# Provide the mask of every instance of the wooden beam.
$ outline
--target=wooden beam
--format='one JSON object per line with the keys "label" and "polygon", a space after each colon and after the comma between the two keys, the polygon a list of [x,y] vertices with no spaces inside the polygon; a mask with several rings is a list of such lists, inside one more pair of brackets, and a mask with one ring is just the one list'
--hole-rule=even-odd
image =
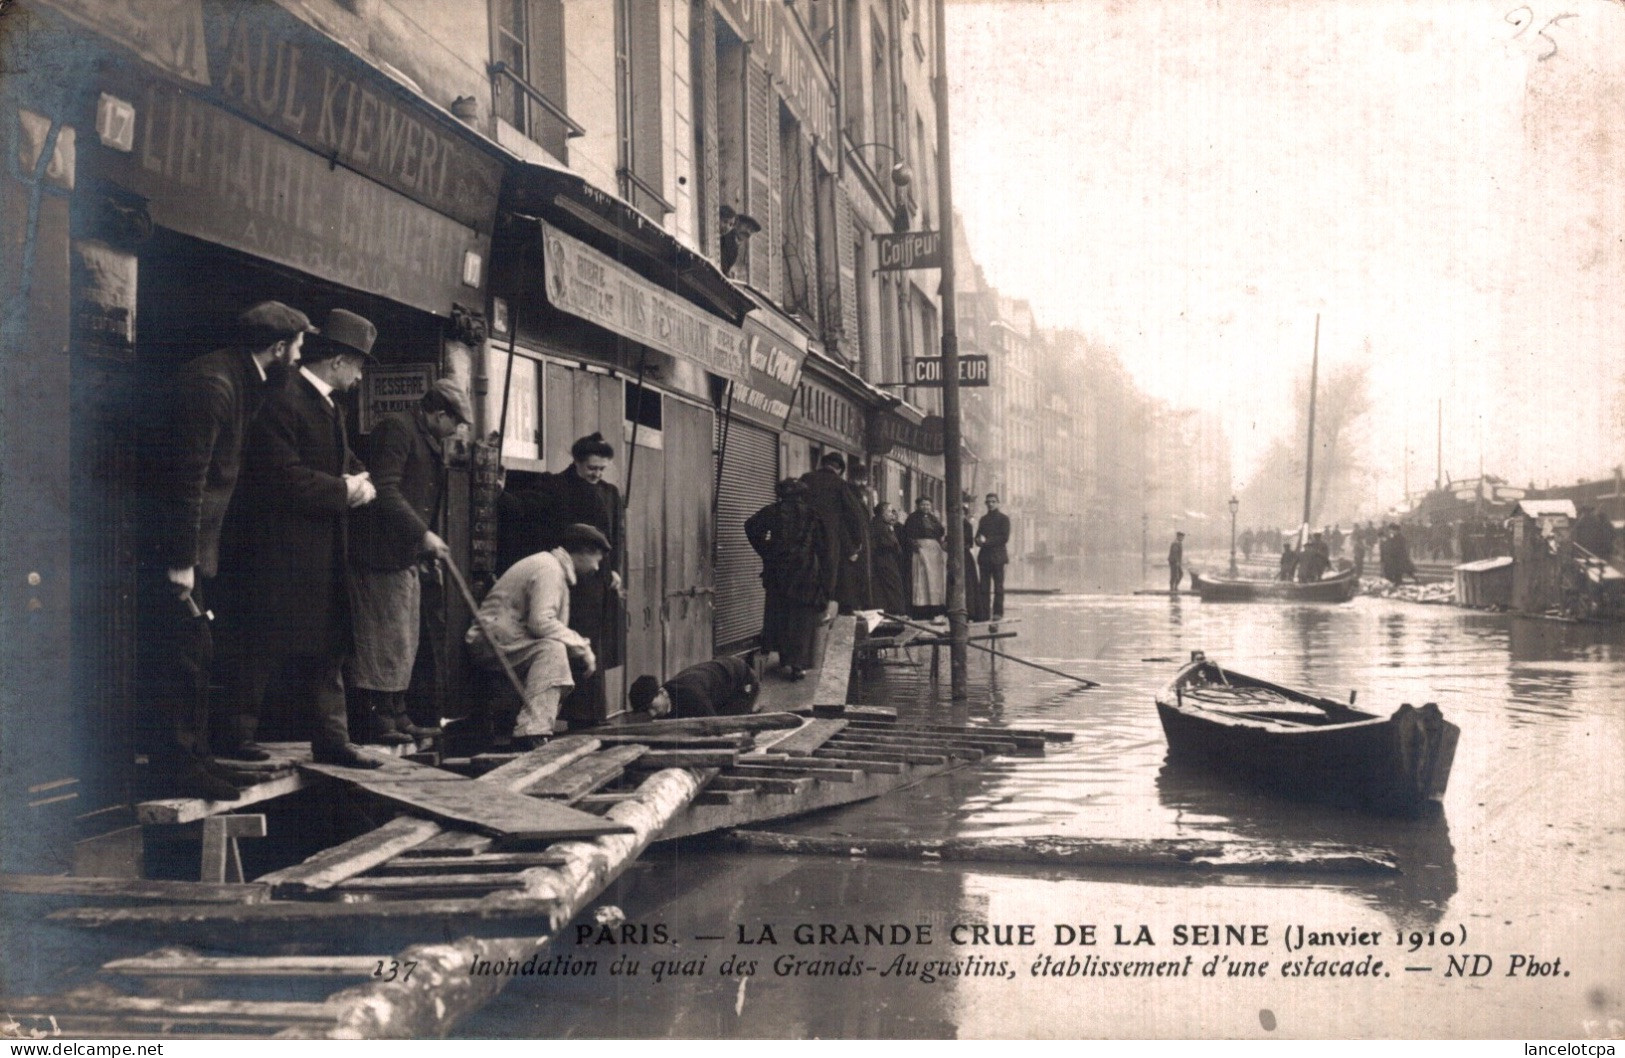
{"label": "wooden beam", "polygon": [[827,768],[809,764],[784,764],[782,765],[741,765],[731,771],[747,777],[784,778],[808,777],[832,782],[856,782],[862,773],[851,769]]}
{"label": "wooden beam", "polygon": [[188,977],[254,978],[273,977],[325,978],[330,977],[365,978],[373,976],[380,961],[387,961],[388,956],[355,955],[335,956],[204,956],[177,950],[160,951],[143,956],[113,960],[102,966],[102,971],[130,976],[167,978]]}
{"label": "wooden beam", "polygon": [[916,751],[926,753],[945,754],[954,758],[976,762],[988,755],[983,749],[946,745],[941,743],[894,739],[859,739],[842,737],[831,741],[830,748],[849,748],[880,751]]}
{"label": "wooden beam", "polygon": [[567,735],[552,740],[540,747],[482,774],[480,778],[484,781],[497,783],[514,792],[519,792],[600,749],[599,739],[578,735]]}
{"label": "wooden beam", "polygon": [[463,873],[485,870],[509,870],[543,866],[559,866],[569,861],[564,854],[544,851],[435,856],[425,855],[403,855],[373,868],[373,874],[386,875],[429,874],[452,872]]}
{"label": "wooden beam", "polygon": [[270,891],[265,884],[214,884],[197,882],[23,874],[0,874],[0,893],[107,898],[135,901],[153,901],[236,904],[257,903],[269,899]]}
{"label": "wooden beam", "polygon": [[440,825],[432,821],[406,816],[400,816],[359,837],[319,852],[299,864],[261,876],[257,881],[271,887],[278,897],[299,896],[326,890],[423,844],[441,832]]}
{"label": "wooden beam", "polygon": [[651,721],[642,723],[610,726],[594,730],[598,737],[647,735],[657,737],[679,734],[703,736],[716,736],[739,732],[798,728],[804,719],[792,712],[749,714],[734,716],[706,717]]}
{"label": "wooden beam", "polygon": [[568,803],[595,790],[619,777],[628,764],[644,754],[645,747],[638,745],[622,745],[595,753],[545,777],[536,783],[525,787],[524,794],[530,797],[561,801]]}
{"label": "wooden beam", "polygon": [[0,1008],[11,1014],[39,1014],[140,1015],[178,1021],[231,1023],[235,1020],[257,1023],[332,1022],[334,1011],[326,1003],[221,999],[187,999],[66,992],[54,996],[0,997]]}
{"label": "wooden beam", "polygon": [[699,768],[731,766],[741,758],[737,748],[722,749],[650,749],[634,760],[629,762],[629,767],[637,771],[655,770],[670,767]]}
{"label": "wooden beam", "polygon": [[1208,841],[1177,839],[1078,839],[1053,836],[1005,838],[876,839],[829,838],[737,829],[728,837],[732,843],[757,850],[787,853],[892,859],[1027,864],[1060,864],[1109,868],[1156,868],[1242,872],[1285,872],[1387,874],[1400,873],[1391,856],[1378,850],[1351,846],[1253,841]]}
{"label": "wooden beam", "polygon": [[818,680],[813,697],[814,706],[825,705],[844,705],[847,700],[855,647],[857,617],[850,615],[837,617],[831,625],[825,644],[825,651],[818,673]]}
{"label": "wooden beam", "polygon": [[897,750],[887,751],[856,748],[849,744],[838,744],[834,746],[827,746],[813,752],[812,757],[821,759],[828,755],[854,760],[867,761],[893,761],[906,764],[932,766],[946,765],[950,759],[945,753],[934,753],[906,750]]}
{"label": "wooden beam", "polygon": [[182,824],[196,821],[215,815],[235,811],[250,805],[290,794],[325,781],[322,777],[298,771],[285,772],[265,781],[241,788],[239,799],[232,801],[213,801],[200,798],[183,798],[161,799],[137,803],[136,807],[137,821],[143,824]]}
{"label": "wooden beam", "polygon": [[798,794],[813,785],[815,780],[809,777],[774,777],[763,775],[729,775],[719,776],[712,780],[707,789],[722,791],[748,791],[765,794]]}
{"label": "wooden beam", "polygon": [[814,719],[808,721],[800,728],[782,737],[764,745],[762,749],[777,753],[796,755],[808,755],[846,727],[849,722],[843,719]]}
{"label": "wooden beam", "polygon": [[334,887],[335,891],[345,895],[364,894],[425,898],[472,897],[497,891],[522,889],[524,884],[519,873],[471,872],[456,874],[370,876],[351,878]]}
{"label": "wooden beam", "polygon": [[402,853],[403,856],[462,856],[484,854],[493,844],[493,838],[470,831],[454,830],[443,830],[419,846]]}

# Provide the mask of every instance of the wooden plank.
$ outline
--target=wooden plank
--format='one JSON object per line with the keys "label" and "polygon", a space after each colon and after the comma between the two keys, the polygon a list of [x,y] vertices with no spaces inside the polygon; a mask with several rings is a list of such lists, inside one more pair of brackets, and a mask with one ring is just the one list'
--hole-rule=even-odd
{"label": "wooden plank", "polygon": [[936,766],[946,765],[950,759],[945,753],[935,753],[907,750],[873,750],[856,748],[851,744],[842,743],[824,747],[811,754],[815,758],[821,758],[828,754],[853,760],[874,761],[891,761],[913,765]]}
{"label": "wooden plank", "polygon": [[522,755],[481,775],[482,780],[497,783],[512,791],[518,792],[601,748],[597,738],[579,735],[567,735],[552,740],[540,747]]}
{"label": "wooden plank", "polygon": [[485,870],[510,870],[544,866],[560,866],[569,862],[567,856],[546,851],[434,856],[430,855],[404,855],[373,868],[371,875],[431,874],[451,872],[464,873]]}
{"label": "wooden plank", "polygon": [[841,754],[841,750],[820,751],[812,756],[797,758],[799,760],[810,760],[822,766],[839,767],[884,774],[904,774],[908,769],[908,765],[902,762],[865,759]]}
{"label": "wooden plank", "polygon": [[138,803],[136,807],[137,821],[143,824],[180,824],[193,822],[215,815],[235,811],[253,804],[288,795],[323,781],[321,777],[296,770],[283,772],[265,781],[239,788],[239,799],[232,801],[215,801],[198,798],[160,799]]}
{"label": "wooden plank", "polygon": [[348,879],[334,887],[336,891],[345,894],[371,894],[388,896],[425,897],[479,896],[499,890],[518,890],[524,888],[524,880],[519,873],[475,873],[389,876],[365,876]]}
{"label": "wooden plank", "polygon": [[1400,870],[1388,853],[1369,848],[1321,843],[1287,843],[1263,841],[1212,841],[1181,839],[1134,839],[1039,837],[998,838],[852,839],[753,831],[735,831],[730,840],[747,848],[773,852],[941,861],[1058,864],[1112,868],[1164,868],[1186,870],[1256,872],[1295,871],[1314,873],[1395,874]]}
{"label": "wooden plank", "polygon": [[973,749],[981,751],[985,754],[1007,753],[1014,754],[1017,748],[1013,743],[974,739],[962,739],[941,735],[916,735],[873,733],[866,732],[861,734],[844,732],[833,741],[859,741],[903,745],[919,748],[935,748],[939,750],[955,748]]}
{"label": "wooden plank", "polygon": [[861,717],[882,723],[896,721],[896,710],[888,707],[857,706],[829,703],[816,705],[807,710],[810,714],[821,717],[842,718],[851,719],[855,717]]}
{"label": "wooden plank", "polygon": [[848,722],[843,719],[814,719],[808,721],[799,729],[762,747],[773,752],[794,755],[808,755],[846,727]]}
{"label": "wooden plank", "polygon": [[299,864],[260,876],[258,883],[271,886],[278,897],[296,896],[326,890],[424,843],[442,830],[436,822],[401,815],[372,831],[317,853]]}
{"label": "wooden plank", "polygon": [[732,771],[739,775],[787,778],[806,777],[835,782],[855,782],[862,775],[861,771],[838,768],[826,768],[813,765],[787,764],[778,765],[740,765]]}
{"label": "wooden plank", "polygon": [[538,782],[525,788],[523,793],[529,797],[570,801],[590,793],[620,776],[630,762],[642,756],[646,748],[640,745],[623,745],[600,751],[575,762],[563,770],[544,777]]}
{"label": "wooden plank", "polygon": [[627,765],[637,771],[659,770],[670,767],[699,768],[712,767],[726,767],[736,763],[740,756],[739,749],[731,747],[726,749],[649,749]]}
{"label": "wooden plank", "polygon": [[628,790],[587,794],[574,801],[573,804],[584,809],[604,807],[635,799],[637,795],[635,791]]}
{"label": "wooden plank", "polygon": [[709,749],[747,749],[755,743],[750,732],[736,732],[730,734],[711,736],[645,736],[607,735],[598,737],[603,746],[631,744],[641,744],[653,749],[688,749],[692,750]]}
{"label": "wooden plank", "polygon": [[910,721],[905,723],[890,723],[862,718],[852,718],[853,728],[878,728],[894,730],[912,730],[989,736],[999,738],[1008,736],[1023,739],[1038,739],[1048,742],[1070,742],[1074,740],[1074,733],[1044,729],[1012,728],[978,725],[957,725]]}
{"label": "wooden plank", "polygon": [[457,830],[444,830],[417,847],[401,854],[406,857],[423,856],[467,856],[484,854],[492,845],[494,841],[490,837],[469,831]]}
{"label": "wooden plank", "polygon": [[737,805],[746,803],[755,799],[757,795],[754,789],[745,789],[731,790],[707,788],[696,797],[694,804],[713,805]]}
{"label": "wooden plank", "polygon": [[847,748],[883,751],[891,750],[943,754],[959,759],[975,762],[988,755],[983,749],[949,745],[936,742],[926,742],[896,739],[885,739],[871,738],[859,739],[842,737],[831,741],[831,748]]}
{"label": "wooden plank", "polygon": [[204,956],[170,950],[141,956],[114,960],[103,965],[102,971],[130,976],[170,978],[194,977],[259,978],[325,978],[329,977],[372,978],[379,961],[391,957],[363,955],[343,956]]}
{"label": "wooden plank", "polygon": [[795,728],[801,725],[803,717],[787,712],[777,712],[728,716],[659,720],[635,724],[616,725],[595,729],[597,737],[646,735],[658,737],[680,734],[706,736],[726,735],[732,733]]}
{"label": "wooden plank", "polygon": [[223,1023],[244,1020],[260,1023],[331,1022],[334,1016],[332,1008],[321,1002],[267,1001],[227,999],[189,999],[66,992],[50,996],[0,997],[0,1008],[11,1014],[41,1014],[138,1015],[196,1022],[219,1020]]}
{"label": "wooden plank", "polygon": [[380,747],[361,746],[361,752],[382,763],[378,769],[358,769],[345,766],[306,761],[299,762],[299,770],[314,772],[336,779],[359,785],[363,782],[465,783],[472,780],[447,770],[415,763],[402,757],[391,757],[375,751]]}
{"label": "wooden plank", "polygon": [[847,698],[855,646],[857,617],[848,615],[834,619],[826,639],[825,652],[818,673],[818,680],[813,697],[814,706],[844,704]]}
{"label": "wooden plank", "polygon": [[798,794],[812,786],[815,780],[809,777],[803,777],[735,776],[717,776],[706,788],[725,792],[742,790],[767,794]]}
{"label": "wooden plank", "polygon": [[270,889],[264,884],[240,884],[23,874],[0,874],[0,893],[107,898],[135,901],[164,901],[173,902],[241,904],[262,902],[270,897]]}
{"label": "wooden plank", "polygon": [[242,944],[284,944],[292,940],[342,947],[360,942],[365,950],[375,948],[384,933],[399,939],[429,936],[537,936],[548,933],[565,907],[557,900],[524,898],[512,894],[498,894],[478,900],[399,900],[350,903],[311,901],[276,901],[247,905],[175,904],[134,908],[81,907],[58,910],[47,918],[73,928],[123,935],[157,936],[167,942],[191,941],[215,947],[230,947]]}
{"label": "wooden plank", "polygon": [[314,765],[300,766],[328,772],[343,782],[436,819],[494,835],[505,842],[559,840],[623,832],[617,823],[508,790],[499,783],[470,779],[397,759],[388,773]]}

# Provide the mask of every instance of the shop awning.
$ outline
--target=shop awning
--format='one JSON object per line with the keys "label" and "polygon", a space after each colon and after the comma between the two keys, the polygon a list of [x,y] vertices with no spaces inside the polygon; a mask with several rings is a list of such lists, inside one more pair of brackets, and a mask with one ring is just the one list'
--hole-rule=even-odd
{"label": "shop awning", "polygon": [[503,191],[502,210],[541,217],[561,230],[640,273],[661,286],[732,323],[738,324],[756,306],[713,262],[686,247],[625,200],[594,187],[580,175],[561,167],[527,162],[510,168]]}

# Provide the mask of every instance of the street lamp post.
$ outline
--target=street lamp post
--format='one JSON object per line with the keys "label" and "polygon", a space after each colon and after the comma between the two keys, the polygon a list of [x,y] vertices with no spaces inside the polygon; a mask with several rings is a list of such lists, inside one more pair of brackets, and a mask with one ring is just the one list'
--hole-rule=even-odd
{"label": "street lamp post", "polygon": [[1233,494],[1228,503],[1231,519],[1230,546],[1229,577],[1235,578],[1239,576],[1236,554],[1236,521],[1239,508],[1239,501]]}

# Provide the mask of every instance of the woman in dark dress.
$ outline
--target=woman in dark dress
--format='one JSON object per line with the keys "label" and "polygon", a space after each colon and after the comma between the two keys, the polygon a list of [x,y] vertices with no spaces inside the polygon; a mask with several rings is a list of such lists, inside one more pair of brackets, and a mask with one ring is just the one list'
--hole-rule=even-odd
{"label": "woman in dark dress", "polygon": [[870,527],[873,603],[885,613],[896,616],[907,614],[908,601],[903,572],[903,554],[901,542],[897,534],[897,516],[895,506],[883,502],[876,505]]}
{"label": "woman in dark dress", "polygon": [[777,652],[784,676],[799,680],[815,663],[814,650],[817,633],[834,593],[838,572],[828,561],[822,522],[806,503],[807,487],[797,479],[785,479],[777,485],[778,501],[759,510],[747,520],[744,527],[747,538],[763,561],[761,577],[766,593],[761,646],[764,652]]}

